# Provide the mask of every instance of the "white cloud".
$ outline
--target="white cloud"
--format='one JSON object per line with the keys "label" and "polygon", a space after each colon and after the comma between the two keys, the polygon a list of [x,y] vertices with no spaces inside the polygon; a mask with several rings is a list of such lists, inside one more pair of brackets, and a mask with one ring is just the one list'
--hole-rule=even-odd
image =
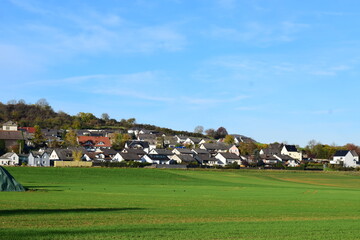
{"label": "white cloud", "polygon": [[212,36],[216,38],[227,39],[226,40],[247,42],[251,44],[265,45],[282,42],[288,42],[296,40],[298,36],[298,33],[310,27],[308,24],[298,23],[290,21],[284,21],[271,24],[254,21],[252,22],[248,22],[242,25],[235,27],[234,26],[228,27],[219,26],[215,27],[210,31]]}

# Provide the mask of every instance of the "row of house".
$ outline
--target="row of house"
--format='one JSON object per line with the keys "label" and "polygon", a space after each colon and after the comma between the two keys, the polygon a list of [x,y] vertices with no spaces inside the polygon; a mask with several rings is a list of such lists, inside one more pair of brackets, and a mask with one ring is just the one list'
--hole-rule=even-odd
{"label": "row of house", "polygon": [[[266,149],[261,149],[258,155],[246,156],[241,156],[239,150],[238,145],[242,142],[254,141],[252,139],[239,135],[233,135],[235,144],[231,145],[226,144],[218,140],[191,137],[178,135],[172,136],[167,136],[156,131],[132,128],[127,131],[137,139],[126,142],[125,147],[122,151],[115,151],[112,147],[110,136],[114,131],[96,130],[78,130],[77,135],[77,140],[81,148],[75,149],[77,151],[81,151],[83,161],[110,161],[114,162],[127,161],[131,161],[146,162],[154,164],[185,164],[196,163],[209,166],[220,165],[222,166],[234,163],[244,165],[249,163],[262,161],[265,167],[271,167],[279,163],[291,167],[299,166],[303,160],[302,152],[297,149],[295,145],[279,144],[280,143],[270,144]],[[73,160],[73,153],[74,149],[46,149],[39,151],[33,151],[28,155],[19,155],[19,161],[13,153],[8,153],[0,157],[0,165],[17,165],[24,161],[31,166],[52,166],[54,161],[69,161]],[[0,131],[0,139],[5,139],[6,146],[17,143],[19,139],[31,141],[31,137],[34,132],[34,128],[19,128],[16,123],[10,121],[5,123]],[[359,159],[355,151],[339,151],[335,153],[333,160],[329,164],[341,164],[346,167],[360,167]],[[50,141],[61,141],[61,137],[65,133],[57,130],[42,129],[43,135]],[[158,149],[159,146],[173,149]]]}

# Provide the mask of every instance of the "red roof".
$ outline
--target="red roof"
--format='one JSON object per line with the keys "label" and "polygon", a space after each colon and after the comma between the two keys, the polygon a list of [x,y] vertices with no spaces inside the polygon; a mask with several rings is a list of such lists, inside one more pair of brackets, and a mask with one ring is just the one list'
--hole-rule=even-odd
{"label": "red roof", "polygon": [[94,136],[78,136],[78,140],[79,144],[85,147],[87,146],[90,147],[111,147],[110,139],[108,137]]}
{"label": "red roof", "polygon": [[35,133],[35,128],[33,127],[18,127],[18,130],[21,131],[25,131],[29,133]]}

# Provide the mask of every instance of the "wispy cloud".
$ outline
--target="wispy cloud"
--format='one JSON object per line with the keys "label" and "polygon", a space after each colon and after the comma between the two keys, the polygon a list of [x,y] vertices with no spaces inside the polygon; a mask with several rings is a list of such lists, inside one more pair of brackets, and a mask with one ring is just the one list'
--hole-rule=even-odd
{"label": "wispy cloud", "polygon": [[77,12],[54,7],[46,9],[44,9],[32,2],[17,0],[11,0],[15,5],[26,11],[43,15],[51,21],[55,21],[59,24],[48,25],[45,20],[42,24],[30,21],[20,28],[17,25],[17,31],[25,32],[34,36],[38,36],[38,42],[34,45],[42,46],[43,50],[51,50],[68,54],[87,53],[97,53],[102,52],[111,53],[132,52],[149,53],[157,51],[181,51],[187,44],[187,40],[185,35],[179,30],[178,23],[174,24],[170,22],[161,24],[146,25],[135,22],[129,21],[115,13],[103,13],[89,8],[85,8]]}
{"label": "wispy cloud", "polygon": [[211,31],[211,35],[216,38],[226,39],[233,41],[239,41],[246,42],[252,44],[259,44],[263,45],[276,43],[279,42],[287,42],[294,41],[298,37],[298,33],[310,27],[310,24],[299,23],[291,21],[284,21],[276,23],[271,24],[254,21],[252,22],[248,22],[244,24],[237,27],[226,27],[220,26],[214,27]]}
{"label": "wispy cloud", "polygon": [[229,103],[233,102],[237,102],[244,99],[249,98],[249,96],[242,95],[231,98],[222,97],[216,98],[202,98],[186,97],[182,97],[183,100],[188,103],[193,104],[201,105],[212,104]]}

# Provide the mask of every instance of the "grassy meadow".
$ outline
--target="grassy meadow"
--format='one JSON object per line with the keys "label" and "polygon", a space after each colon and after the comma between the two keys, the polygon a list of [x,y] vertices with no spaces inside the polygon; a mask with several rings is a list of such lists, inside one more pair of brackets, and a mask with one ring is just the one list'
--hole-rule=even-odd
{"label": "grassy meadow", "polygon": [[7,169],[22,185],[34,190],[25,192],[0,192],[0,239],[180,239],[284,239],[288,240],[313,239],[360,239],[360,172],[309,172],[238,170],[172,170],[150,169],[76,168],[48,168],[8,167]]}

